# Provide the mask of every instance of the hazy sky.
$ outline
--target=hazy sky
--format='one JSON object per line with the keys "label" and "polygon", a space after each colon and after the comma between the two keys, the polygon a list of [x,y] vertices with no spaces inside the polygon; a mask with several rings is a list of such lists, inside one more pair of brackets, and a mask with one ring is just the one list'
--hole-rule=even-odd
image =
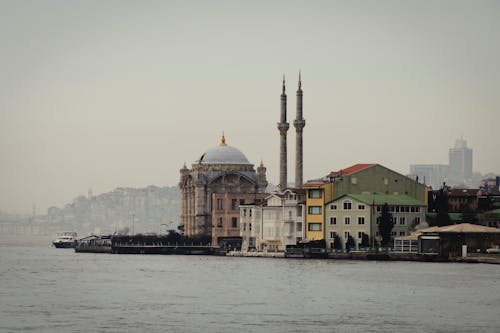
{"label": "hazy sky", "polygon": [[[448,150],[462,134],[474,152],[474,171],[500,173],[498,128],[500,117],[500,1],[121,1],[0,1],[0,211],[30,213],[34,203],[41,214],[50,206],[61,206],[91,188],[96,195],[119,186],[177,185],[181,164],[191,164],[207,149],[219,143],[221,132],[225,131],[228,144],[237,147],[256,165],[262,159],[268,170],[268,181],[278,183],[279,137],[277,127],[282,75],[286,75],[290,122],[295,117],[295,94],[298,69],[302,70],[306,126],[304,130],[304,179],[311,179],[355,163],[379,163],[407,175],[411,163],[448,163]],[[292,126],[289,135],[289,182],[294,180],[295,132]]]}

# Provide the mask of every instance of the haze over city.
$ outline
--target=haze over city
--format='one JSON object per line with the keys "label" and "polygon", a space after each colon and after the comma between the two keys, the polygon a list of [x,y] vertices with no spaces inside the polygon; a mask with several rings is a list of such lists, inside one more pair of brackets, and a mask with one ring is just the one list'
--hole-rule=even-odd
{"label": "haze over city", "polygon": [[[279,162],[279,137],[278,128],[282,74],[286,77],[288,100],[288,121],[293,121],[298,73],[301,69],[304,95],[304,180],[315,178],[355,163],[379,163],[406,175],[411,163],[448,163],[448,148],[462,135],[474,152],[474,172],[500,172],[495,135],[500,117],[500,44],[500,3],[493,1],[447,1],[431,2],[409,1],[321,1],[310,3],[296,1],[254,2],[108,1],[0,1],[0,157],[0,210],[19,213],[31,213],[33,203],[42,214],[49,206],[61,206],[79,194],[107,192],[119,186],[140,187],[149,185],[176,186],[183,163],[192,164],[207,149],[218,144],[223,130],[229,145],[237,147],[256,165],[263,161],[270,183],[278,184]],[[294,160],[294,131],[292,127],[289,133],[289,164]],[[288,179],[293,182],[294,170],[290,167]]]}

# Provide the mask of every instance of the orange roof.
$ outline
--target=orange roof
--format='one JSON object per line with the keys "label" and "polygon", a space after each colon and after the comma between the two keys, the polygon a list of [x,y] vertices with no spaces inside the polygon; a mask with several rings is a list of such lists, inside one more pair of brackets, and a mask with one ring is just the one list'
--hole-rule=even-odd
{"label": "orange roof", "polygon": [[344,169],[343,169],[340,171],[333,171],[330,173],[330,177],[335,177],[340,176],[340,172],[341,172],[343,176],[351,174],[358,172],[367,168],[376,165],[374,164],[356,164]]}

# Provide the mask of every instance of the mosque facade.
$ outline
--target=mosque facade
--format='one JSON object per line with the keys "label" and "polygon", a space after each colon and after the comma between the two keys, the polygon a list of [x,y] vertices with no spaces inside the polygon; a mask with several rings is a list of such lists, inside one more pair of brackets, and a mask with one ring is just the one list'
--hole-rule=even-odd
{"label": "mosque facade", "polygon": [[[242,152],[236,148],[227,145],[223,134],[220,145],[207,150],[189,169],[185,164],[180,171],[181,209],[180,227],[186,236],[211,235],[212,239],[212,246],[217,247],[233,238],[241,238],[240,231],[240,205],[257,205],[262,204],[267,196],[266,189],[268,184],[266,176],[266,169],[262,163],[255,169]],[[301,77],[299,72],[298,88],[296,94],[297,101],[296,108],[296,118],[293,122],[296,132],[295,171],[295,189],[301,189],[303,184],[303,130],[305,123],[302,110],[303,106],[303,97]],[[290,125],[287,121],[287,98],[284,77],[280,99],[280,122],[277,124],[280,136],[280,162],[279,189],[282,193],[288,188],[287,177],[287,133]]]}
{"label": "mosque facade", "polygon": [[234,147],[227,145],[223,134],[220,145],[207,150],[189,169],[184,165],[180,172],[180,179],[179,186],[181,190],[181,218],[180,225],[186,236],[211,235],[213,247],[219,245],[224,238],[240,237],[240,218],[239,205],[260,202],[266,195],[266,190],[268,183],[266,177],[266,169],[262,163],[256,170],[241,151]]}

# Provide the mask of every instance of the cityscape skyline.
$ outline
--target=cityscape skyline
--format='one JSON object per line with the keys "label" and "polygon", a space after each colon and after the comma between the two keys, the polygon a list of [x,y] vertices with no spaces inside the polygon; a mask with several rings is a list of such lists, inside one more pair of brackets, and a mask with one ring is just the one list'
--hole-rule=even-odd
{"label": "cityscape skyline", "polygon": [[[435,3],[385,1],[377,2],[321,2],[312,7],[300,2],[255,2],[242,5],[225,2],[204,3],[158,2],[48,2],[0,2],[1,48],[0,151],[2,162],[0,169],[0,211],[30,214],[34,203],[40,213],[52,206],[61,206],[91,188],[96,195],[119,187],[132,187],[176,185],[179,171],[185,161],[189,166],[208,149],[217,145],[224,130],[229,145],[240,149],[255,167],[263,160],[270,183],[279,184],[279,137],[276,132],[280,109],[281,77],[285,73],[289,95],[289,119],[293,119],[294,92],[301,68],[305,119],[303,180],[312,179],[356,163],[380,163],[403,174],[408,174],[410,163],[445,164],[454,140],[462,135],[474,150],[474,171],[499,173],[500,161],[492,135],[499,119],[500,49],[498,42],[500,4],[495,2],[446,1]],[[288,165],[293,167],[295,142],[290,139]],[[294,181],[295,169],[289,168],[288,182]]]}

